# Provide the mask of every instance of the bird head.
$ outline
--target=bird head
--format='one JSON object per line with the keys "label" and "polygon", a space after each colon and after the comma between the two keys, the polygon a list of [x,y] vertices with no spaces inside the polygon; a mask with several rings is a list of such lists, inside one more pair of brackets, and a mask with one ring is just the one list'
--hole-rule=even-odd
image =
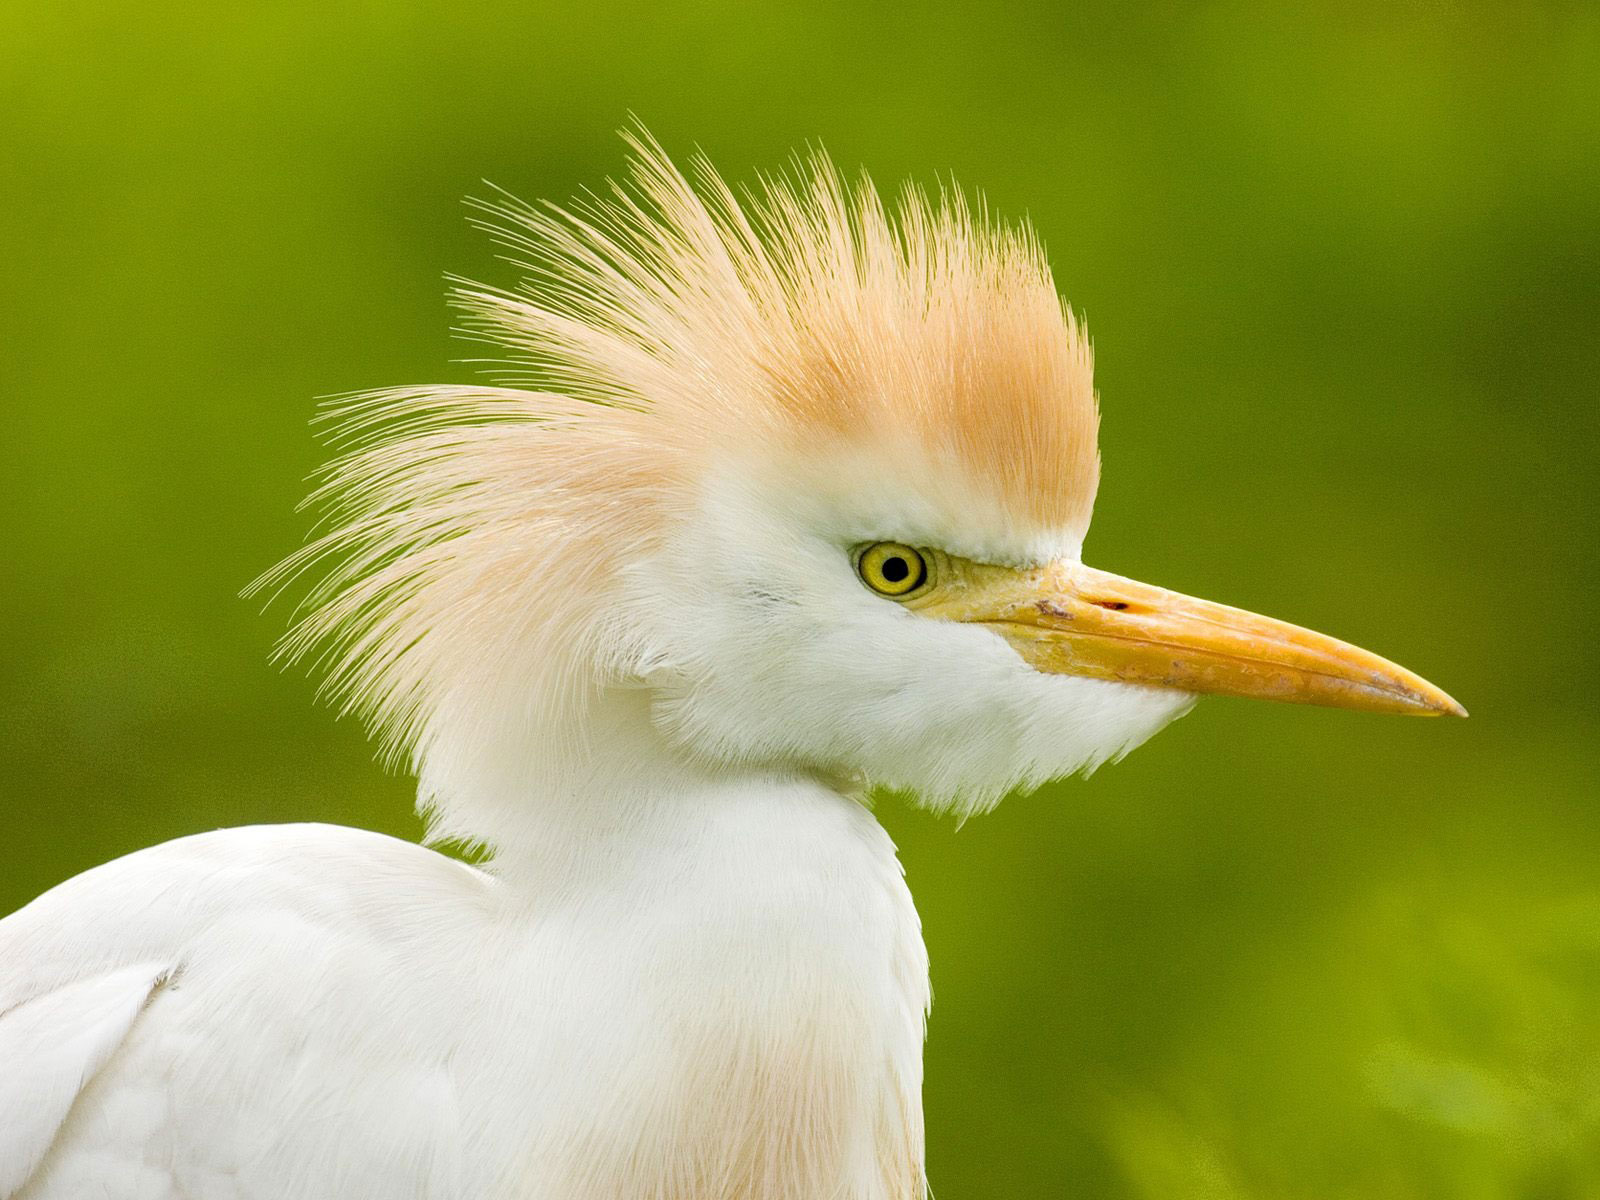
{"label": "bird head", "polygon": [[411,388],[347,398],[338,435],[356,441],[316,497],[331,509],[332,527],[279,571],[328,566],[285,650],[327,657],[330,687],[429,777],[511,744],[547,750],[624,711],[680,759],[714,770],[774,769],[902,789],[935,806],[980,810],[1006,793],[1116,759],[1210,692],[1412,714],[1461,711],[1445,694],[1403,668],[1326,636],[1091,569],[1080,561],[1098,479],[1097,410],[1088,337],[1059,299],[1041,249],[1028,229],[1000,225],[955,197],[907,191],[893,207],[816,157],[738,197],[702,162],[685,176],[642,136],[627,180],[564,210],[496,200],[481,219],[526,273],[515,288],[457,287],[468,331],[497,345],[516,375],[499,386]]}

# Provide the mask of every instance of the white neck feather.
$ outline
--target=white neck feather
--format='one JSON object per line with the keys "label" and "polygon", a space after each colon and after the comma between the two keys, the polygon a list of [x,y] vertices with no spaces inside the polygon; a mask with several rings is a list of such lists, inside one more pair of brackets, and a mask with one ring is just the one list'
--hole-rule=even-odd
{"label": "white neck feather", "polygon": [[538,730],[532,729],[504,705],[483,706],[475,721],[448,729],[472,728],[470,738],[456,733],[438,738],[419,768],[419,807],[429,822],[429,841],[460,841],[491,849],[495,873],[513,884],[557,890],[570,886],[593,886],[597,862],[614,861],[622,846],[658,841],[687,797],[741,784],[757,790],[777,778],[698,763],[667,742],[650,722],[650,695],[643,689],[611,685]]}
{"label": "white neck feather", "polygon": [[[608,1196],[727,1194],[754,1200],[923,1200],[921,1052],[928,997],[927,960],[915,911],[889,838],[861,803],[795,773],[704,767],[670,745],[652,725],[648,691],[613,686],[590,700],[579,723],[534,737],[509,725],[477,725],[471,754],[430,754],[423,779],[436,837],[474,838],[495,848],[492,868],[514,908],[534,912],[540,925],[582,929],[589,954],[612,945],[603,997],[594,1001],[610,1027],[643,1030],[648,1047],[611,1046],[620,1061],[605,1088],[649,1099],[654,1147],[633,1146]],[[629,1175],[664,1162],[686,1178]],[[453,736],[438,743],[455,751],[464,741]],[[720,1191],[710,1180],[745,1180]]]}

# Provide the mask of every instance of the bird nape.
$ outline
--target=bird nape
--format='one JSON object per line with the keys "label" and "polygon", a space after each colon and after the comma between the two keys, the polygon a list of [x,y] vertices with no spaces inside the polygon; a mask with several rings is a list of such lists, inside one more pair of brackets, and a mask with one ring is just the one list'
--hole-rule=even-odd
{"label": "bird nape", "polygon": [[1437,687],[1371,653],[1287,624],[1106,574],[1079,561],[1099,473],[1089,341],[1058,296],[1036,239],[946,195],[908,191],[892,206],[816,157],[738,197],[701,161],[685,176],[642,134],[626,182],[563,209],[496,200],[479,218],[526,274],[514,288],[456,287],[467,327],[509,360],[498,384],[399,389],[347,398],[338,411],[344,453],[317,494],[328,530],[264,582],[317,576],[283,653],[325,667],[328,691],[416,773],[432,838],[485,846],[482,868],[370,832],[325,825],[261,826],[201,834],[142,851],[66,881],[0,925],[0,1195],[23,1197],[438,1198],[588,1200],[919,1200],[924,1194],[921,1056],[929,977],[917,918],[891,843],[860,798],[875,784],[963,813],[1124,754],[1209,692],[1399,713],[1462,713]]}

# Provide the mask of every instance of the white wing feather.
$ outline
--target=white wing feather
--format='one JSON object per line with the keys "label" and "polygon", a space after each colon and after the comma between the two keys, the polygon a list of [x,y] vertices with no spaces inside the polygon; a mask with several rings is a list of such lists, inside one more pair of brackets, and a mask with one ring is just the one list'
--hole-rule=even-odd
{"label": "white wing feather", "polygon": [[71,984],[24,1002],[0,1017],[0,1158],[0,1196],[11,1196],[34,1173],[83,1087],[93,1079],[121,1043],[153,994],[169,977],[171,963],[143,963]]}
{"label": "white wing feather", "polygon": [[289,1197],[438,1198],[459,1196],[460,1149],[447,1045],[424,1032],[451,1028],[393,996],[439,998],[448,988],[393,986],[413,979],[412,964],[442,958],[449,931],[425,915],[429,905],[448,911],[487,885],[481,874],[417,846],[374,834],[328,826],[280,826],[227,830],[157,846],[77,876],[0,923],[0,1197],[283,1200]]}

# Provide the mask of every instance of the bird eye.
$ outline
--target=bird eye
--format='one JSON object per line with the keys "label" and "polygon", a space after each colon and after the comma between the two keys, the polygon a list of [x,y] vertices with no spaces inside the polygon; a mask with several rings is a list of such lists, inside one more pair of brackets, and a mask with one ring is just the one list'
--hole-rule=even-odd
{"label": "bird eye", "polygon": [[894,598],[905,597],[919,588],[927,581],[928,571],[926,559],[919,551],[903,544],[888,542],[879,542],[871,545],[861,551],[857,560],[858,573],[869,588],[881,595]]}

